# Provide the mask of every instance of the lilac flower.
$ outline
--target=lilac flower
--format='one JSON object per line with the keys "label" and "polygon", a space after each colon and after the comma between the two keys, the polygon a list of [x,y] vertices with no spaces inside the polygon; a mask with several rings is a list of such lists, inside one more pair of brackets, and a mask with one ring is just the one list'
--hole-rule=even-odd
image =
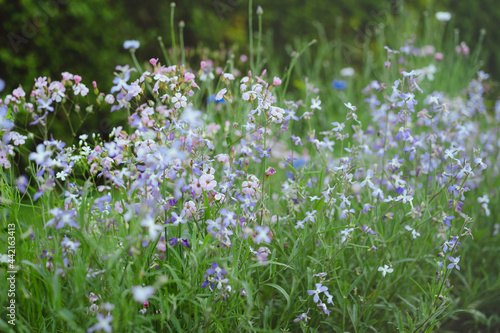
{"label": "lilac flower", "polygon": [[38,145],[36,149],[36,153],[34,152],[30,153],[29,158],[30,160],[34,160],[38,165],[43,166],[50,166],[50,163],[47,162],[51,160],[49,159],[52,155],[53,151],[46,151],[45,149],[45,145],[41,143],[41,144]]}
{"label": "lilac flower", "polygon": [[445,253],[449,250],[447,249],[451,249],[457,246],[462,245],[460,244],[462,243],[458,242],[458,238],[459,237],[455,236],[450,241],[446,241],[443,245],[443,252]]}
{"label": "lilac flower", "polygon": [[46,223],[44,227],[55,227],[56,230],[60,229],[67,225],[71,227],[80,228],[78,224],[77,224],[75,220],[76,216],[76,210],[72,209],[68,211],[63,210],[57,207],[50,210],[49,213],[53,215],[53,218]]}
{"label": "lilac flower", "polygon": [[371,204],[367,203],[363,206],[363,208],[361,212],[362,214],[366,214],[371,210],[376,209],[376,206],[372,206]]}
{"label": "lilac flower", "polygon": [[192,248],[191,247],[188,242],[188,239],[175,238],[171,238],[167,240],[169,241],[171,246],[173,246],[177,245],[180,240],[181,244],[182,245],[188,248]]}
{"label": "lilac flower", "polygon": [[307,323],[307,320],[312,318],[307,316],[308,313],[310,309],[308,308],[307,312],[300,314],[296,319],[295,317],[294,322],[299,322],[303,320]]}
{"label": "lilac flower", "polygon": [[348,217],[350,213],[355,213],[355,210],[353,209],[346,209],[342,210],[342,211],[340,215],[340,219],[344,219]]}
{"label": "lilac flower", "polygon": [[324,303],[320,302],[321,303],[317,304],[317,307],[320,307],[323,311],[325,314],[329,316],[331,312]]}
{"label": "lilac flower", "polygon": [[128,70],[124,72],[123,77],[124,78],[117,76],[113,79],[113,83],[116,85],[111,88],[111,93],[120,92],[123,90],[127,91],[131,89],[131,84],[130,86],[127,82],[130,78],[130,70],[129,72]]}
{"label": "lilac flower", "polygon": [[41,109],[45,109],[48,111],[54,111],[54,108],[51,106],[49,105],[54,101],[50,98],[48,99],[38,99],[37,101],[39,104],[38,108]]}
{"label": "lilac flower", "polygon": [[347,238],[350,233],[350,232],[354,231],[354,228],[348,228],[344,229],[340,231],[341,235],[341,243],[344,243],[347,239]]}
{"label": "lilac flower", "polygon": [[450,263],[447,267],[447,269],[451,269],[455,267],[458,270],[460,270],[460,268],[458,265],[460,258],[458,257],[453,258],[455,257],[448,256],[449,261],[450,259]]}
{"label": "lilac flower", "polygon": [[29,180],[27,176],[25,175],[21,175],[16,181],[16,185],[20,192],[23,194],[25,193],[29,185]]}
{"label": "lilac flower", "polygon": [[366,234],[378,234],[375,231],[370,228],[365,224],[364,226],[363,224],[362,231]]}
{"label": "lilac flower", "polygon": [[270,244],[271,243],[271,239],[268,235],[270,228],[267,226],[256,226],[255,230],[257,234],[254,239],[254,242],[257,244],[261,244],[259,243],[263,242]]}
{"label": "lilac flower", "polygon": [[14,122],[10,119],[7,118],[8,112],[8,108],[4,105],[0,105],[0,131],[4,129],[11,130],[14,126]]}
{"label": "lilac flower", "polygon": [[315,283],[316,289],[317,290],[307,290],[308,294],[310,295],[314,295],[313,299],[315,303],[321,302],[320,301],[320,299],[319,294],[324,292],[328,291],[328,288],[326,286],[322,286],[322,284],[321,283],[317,283],[316,285]]}
{"label": "lilac flower", "polygon": [[317,211],[315,210],[311,211],[306,212],[306,216],[303,221],[303,222],[312,221],[310,222],[315,222],[315,215]]}
{"label": "lilac flower", "polygon": [[294,135],[291,135],[290,137],[293,141],[294,139],[294,143],[296,146],[299,145],[303,146],[303,143],[301,142],[301,138]]}
{"label": "lilac flower", "polygon": [[186,212],[183,210],[182,209],[179,216],[176,212],[172,212],[172,222],[174,226],[176,226],[180,224],[184,224],[188,222],[187,221],[185,218],[186,216]]}
{"label": "lilac flower", "polygon": [[448,225],[446,226],[451,227],[450,221],[453,219],[455,219],[455,216],[446,216],[443,222],[443,225]]}
{"label": "lilac flower", "polygon": [[217,263],[211,263],[211,268],[208,269],[204,275],[204,276],[206,280],[205,281],[201,286],[203,288],[207,286],[210,286],[210,290],[215,290],[215,285],[217,282],[217,289],[221,290],[224,284],[228,283],[229,281],[228,279],[223,276],[226,274],[226,271],[220,267]]}

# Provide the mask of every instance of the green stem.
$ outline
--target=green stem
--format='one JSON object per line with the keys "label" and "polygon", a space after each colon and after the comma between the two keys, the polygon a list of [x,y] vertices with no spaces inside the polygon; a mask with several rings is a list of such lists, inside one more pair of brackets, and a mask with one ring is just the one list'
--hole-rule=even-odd
{"label": "green stem", "polygon": [[254,53],[253,46],[253,28],[252,19],[253,21],[252,14],[252,0],[249,0],[249,23],[248,21],[249,27],[249,45],[250,49],[249,56],[250,64],[250,68],[254,73],[254,69],[253,54]]}
{"label": "green stem", "polygon": [[181,64],[184,65],[185,65],[185,56],[184,39],[183,32],[185,25],[184,21],[180,21],[179,26],[179,31],[180,39],[179,37],[181,56]]}
{"label": "green stem", "polygon": [[172,65],[171,64],[171,62],[168,56],[168,54],[167,52],[161,36],[158,36],[158,41],[164,57],[168,66]]}
{"label": "green stem", "polygon": [[261,60],[261,56],[262,50],[261,50],[262,30],[262,10],[259,5],[258,11],[257,9],[258,17],[258,22],[259,26],[258,35],[258,46],[257,55],[256,70],[259,71]]}
{"label": "green stem", "polygon": [[174,24],[174,20],[175,6],[176,6],[175,2],[172,2],[171,5],[170,25],[171,29],[171,37],[173,52],[173,56],[174,64],[177,65],[177,52],[175,36]]}

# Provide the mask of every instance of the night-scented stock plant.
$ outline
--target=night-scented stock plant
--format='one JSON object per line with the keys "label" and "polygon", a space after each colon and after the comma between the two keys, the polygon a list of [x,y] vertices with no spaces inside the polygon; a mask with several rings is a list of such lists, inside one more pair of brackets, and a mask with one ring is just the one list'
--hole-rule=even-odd
{"label": "night-scented stock plant", "polygon": [[[467,329],[499,327],[500,317],[488,308],[498,305],[498,264],[495,260],[499,228],[493,219],[496,205],[490,203],[498,192],[500,104],[486,100],[491,78],[480,69],[478,55],[460,41],[446,36],[447,15],[426,16],[425,32],[442,30],[441,38],[427,39],[403,33],[397,20],[386,21],[385,31],[362,47],[369,56],[376,47],[378,57],[367,56],[364,66],[371,66],[362,76],[350,67],[341,68],[341,59],[322,73],[321,67],[332,55],[334,44],[322,39],[301,45],[285,72],[266,70],[265,42],[261,47],[261,8],[252,8],[260,21],[256,44],[250,29],[251,52],[238,58],[226,51],[227,61],[218,63],[209,58],[192,65],[174,43],[172,52],[162,49],[166,59],[151,58],[146,64],[136,58],[139,41],[125,41],[124,48],[130,51],[133,63],[117,65],[111,91],[100,92],[97,83],[87,84],[81,76],[65,72],[61,76],[36,78],[33,89],[16,88],[0,100],[0,172],[2,240],[6,245],[10,230],[15,229],[16,256],[1,255],[2,290],[7,290],[7,270],[16,270],[16,325],[10,324],[5,305],[0,312],[1,331],[38,332],[282,332],[409,332],[454,331],[457,321]],[[110,111],[122,118],[106,138],[91,132],[80,134],[86,117],[102,117]],[[66,122],[74,142],[64,142],[50,134],[53,122]],[[1,305],[9,303],[7,293],[0,294]]]}

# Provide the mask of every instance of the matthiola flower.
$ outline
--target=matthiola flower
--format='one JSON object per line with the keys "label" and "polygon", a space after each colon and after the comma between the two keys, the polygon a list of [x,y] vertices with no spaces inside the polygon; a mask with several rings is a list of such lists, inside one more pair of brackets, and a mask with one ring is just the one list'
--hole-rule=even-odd
{"label": "matthiola flower", "polygon": [[215,288],[219,289],[220,291],[223,287],[223,285],[228,283],[229,279],[225,278],[226,271],[220,267],[217,263],[211,263],[211,268],[208,269],[204,275],[204,276],[206,280],[205,281],[201,286],[203,288],[207,286],[210,286],[210,290],[215,290]]}
{"label": "matthiola flower", "polygon": [[0,131],[2,131],[4,129],[11,130],[14,126],[14,122],[10,119],[7,118],[8,112],[8,108],[4,105],[0,105]]}
{"label": "matthiola flower", "polygon": [[384,267],[380,267],[379,266],[378,271],[382,272],[383,277],[385,277],[387,273],[391,273],[393,272],[393,268],[389,268],[389,266],[387,265],[382,266]]}
{"label": "matthiola flower", "polygon": [[202,189],[208,192],[208,191],[212,191],[217,185],[217,181],[215,181],[214,176],[215,175],[209,174],[205,174],[200,177],[199,182]]}
{"label": "matthiola flower", "polygon": [[60,229],[66,226],[74,227],[78,229],[81,227],[75,222],[76,216],[76,210],[74,209],[69,210],[65,211],[60,208],[53,208],[48,212],[54,216],[46,223],[44,227],[55,227],[56,230]]}
{"label": "matthiola flower", "polygon": [[182,107],[186,107],[187,103],[187,98],[180,93],[176,93],[175,95],[171,100],[174,105],[175,108],[178,109]]}
{"label": "matthiola flower", "polygon": [[406,230],[411,231],[412,235],[412,238],[415,239],[420,236],[420,233],[419,233],[414,229],[407,225],[405,227]]}
{"label": "matthiola flower", "polygon": [[460,270],[460,268],[458,265],[460,258],[458,257],[453,258],[455,257],[448,256],[450,263],[447,267],[447,269],[451,269],[456,268],[458,270]]}
{"label": "matthiola flower", "polygon": [[307,312],[300,314],[296,319],[295,317],[294,322],[299,322],[303,320],[307,323],[307,320],[312,318],[307,316],[308,313],[310,309],[308,308]]}
{"label": "matthiola flower", "polygon": [[262,242],[269,243],[267,244],[271,243],[271,239],[268,234],[269,234],[270,228],[267,226],[256,226],[255,230],[257,234],[254,239],[254,241],[256,244],[260,244]]}
{"label": "matthiola flower", "polygon": [[320,283],[316,283],[318,284],[315,284],[316,288],[315,290],[307,290],[307,293],[310,295],[314,295],[313,297],[313,301],[316,303],[320,302],[320,298],[319,294],[328,291],[328,288]]}
{"label": "matthiola flower", "polygon": [[317,98],[311,100],[311,109],[316,109],[320,110],[322,109],[321,105],[321,101],[318,96]]}
{"label": "matthiola flower", "polygon": [[148,301],[149,298],[154,295],[155,291],[155,287],[149,286],[143,287],[139,285],[137,286],[133,286],[131,289],[134,301],[138,302],[143,304],[144,302]]}
{"label": "matthiola flower", "polygon": [[96,324],[89,328],[87,330],[88,333],[104,331],[105,332],[112,332],[112,326],[110,325],[113,320],[113,316],[109,315],[105,316],[100,313],[96,314],[96,318],[98,322]]}
{"label": "matthiola flower", "polygon": [[315,215],[317,211],[315,210],[311,211],[306,212],[306,216],[303,221],[304,222],[308,221],[315,222]]}
{"label": "matthiola flower", "polygon": [[357,107],[352,105],[350,102],[348,103],[344,103],[345,106],[349,109],[354,112],[357,110]]}
{"label": "matthiola flower", "polygon": [[215,100],[218,101],[223,100],[224,95],[226,94],[227,90],[228,89],[224,88],[218,92],[215,97]]}

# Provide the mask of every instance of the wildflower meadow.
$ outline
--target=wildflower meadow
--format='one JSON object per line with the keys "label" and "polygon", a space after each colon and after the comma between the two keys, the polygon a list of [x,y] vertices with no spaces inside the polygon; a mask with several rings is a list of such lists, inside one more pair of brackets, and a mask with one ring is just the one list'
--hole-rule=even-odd
{"label": "wildflower meadow", "polygon": [[[175,15],[175,3],[171,7],[171,46],[159,39],[158,53],[139,58],[140,40],[124,40],[122,53],[130,53],[129,63],[116,63],[110,90],[84,73],[66,72],[34,77],[34,84],[0,92],[0,241],[0,332],[500,332],[500,244],[497,195],[499,190],[500,112],[496,82],[482,65],[481,41],[488,32],[477,31],[478,46],[471,48],[450,25],[455,18],[449,12],[432,12],[400,18],[387,18],[376,34],[357,44],[362,53],[362,63],[350,62],[340,34],[330,41],[319,27],[317,40],[295,40],[284,68],[273,60],[272,46],[263,41],[265,7],[248,2],[248,46],[242,53],[224,49],[196,54],[186,51],[182,32],[185,25]],[[108,132],[86,126],[88,119],[107,119]]]}

